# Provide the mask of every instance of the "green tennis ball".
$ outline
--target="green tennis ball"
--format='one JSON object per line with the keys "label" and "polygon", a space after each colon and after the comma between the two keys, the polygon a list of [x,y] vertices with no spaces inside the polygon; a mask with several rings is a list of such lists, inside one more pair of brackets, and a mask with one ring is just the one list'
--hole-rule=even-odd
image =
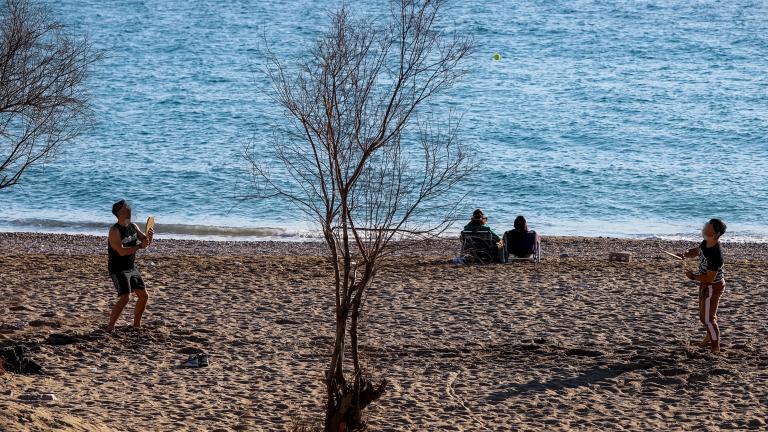
{"label": "green tennis ball", "polygon": [[501,60],[501,54],[499,53],[494,53],[493,58],[493,60],[497,61]]}

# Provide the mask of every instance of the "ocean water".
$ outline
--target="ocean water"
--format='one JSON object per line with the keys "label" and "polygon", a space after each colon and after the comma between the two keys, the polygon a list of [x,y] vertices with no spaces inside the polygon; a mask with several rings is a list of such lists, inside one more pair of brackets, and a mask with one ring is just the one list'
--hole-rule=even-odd
{"label": "ocean water", "polygon": [[[474,207],[482,207],[497,230],[510,229],[515,216],[522,213],[541,234],[605,235],[627,237],[696,238],[704,220],[720,216],[729,224],[730,238],[768,241],[768,1],[526,1],[486,0],[454,2],[445,9],[446,26],[472,34],[477,45],[467,77],[428,108],[440,116],[452,109],[464,114],[461,136],[472,147],[481,168],[446,200],[467,194],[460,207],[468,219]],[[27,171],[20,185],[0,192],[0,230],[103,233],[112,220],[110,205],[121,197],[132,201],[136,221],[155,214],[160,235],[176,237],[297,239],[312,236],[312,228],[289,203],[240,200],[250,185],[241,155],[248,142],[267,152],[272,132],[284,121],[261,69],[263,36],[289,65],[304,55],[341,1],[84,1],[65,0],[48,3],[54,14],[76,34],[88,34],[106,54],[89,79],[95,114],[94,127],[62,150],[54,161]],[[378,14],[386,10],[385,1],[354,1],[351,8]]]}

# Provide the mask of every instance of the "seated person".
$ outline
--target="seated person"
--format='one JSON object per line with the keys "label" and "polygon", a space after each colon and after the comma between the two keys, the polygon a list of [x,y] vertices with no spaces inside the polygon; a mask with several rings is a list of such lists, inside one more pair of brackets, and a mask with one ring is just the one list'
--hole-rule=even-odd
{"label": "seated person", "polygon": [[[481,209],[477,208],[473,213],[472,218],[468,224],[464,226],[464,231],[477,232],[490,232],[492,243],[480,248],[485,250],[478,250],[474,251],[473,255],[483,255],[475,257],[481,259],[481,261],[499,261],[500,257],[500,244],[501,238],[487,223],[487,218]],[[474,247],[465,244],[470,249],[478,249]]]}
{"label": "seated person", "polygon": [[518,215],[514,222],[514,229],[504,233],[504,240],[506,248],[507,258],[511,255],[518,258],[529,258],[535,253],[535,249],[540,241],[540,237],[534,230],[529,230],[526,219],[522,215]]}

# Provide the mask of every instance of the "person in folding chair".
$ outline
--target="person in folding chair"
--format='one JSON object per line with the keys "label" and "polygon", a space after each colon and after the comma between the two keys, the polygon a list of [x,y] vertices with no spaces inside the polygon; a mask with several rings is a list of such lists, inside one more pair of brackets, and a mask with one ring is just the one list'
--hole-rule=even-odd
{"label": "person in folding chair", "polygon": [[461,234],[462,248],[462,253],[472,261],[487,262],[499,262],[501,257],[500,248],[501,237],[497,234],[493,228],[488,225],[488,220],[482,209],[478,208],[473,212],[471,220],[464,228]]}
{"label": "person in folding chair", "polygon": [[538,262],[540,258],[540,237],[538,233],[528,228],[527,222],[524,216],[518,215],[514,222],[514,229],[504,233],[503,244],[503,257],[505,261],[514,260],[531,260]]}

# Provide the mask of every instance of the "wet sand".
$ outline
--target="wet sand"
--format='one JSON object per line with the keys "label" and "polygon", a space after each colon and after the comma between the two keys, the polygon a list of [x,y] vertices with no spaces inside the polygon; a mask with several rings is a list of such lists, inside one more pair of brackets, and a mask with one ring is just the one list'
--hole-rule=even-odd
{"label": "wet sand", "polygon": [[[694,345],[704,334],[697,318],[697,287],[683,278],[683,264],[663,256],[661,249],[678,251],[694,243],[596,238],[545,238],[543,262],[460,267],[449,262],[458,251],[457,241],[435,241],[404,249],[387,261],[369,293],[361,335],[368,371],[390,382],[384,397],[367,412],[370,430],[672,430],[765,429],[768,412],[768,323],[768,244],[725,243],[727,287],[719,309],[723,354],[715,357]],[[295,421],[322,422],[323,373],[332,344],[332,282],[321,244],[270,242],[211,242],[158,240],[152,250],[140,252],[137,262],[147,284],[150,301],[141,331],[128,328],[135,299],[128,305],[114,334],[100,332],[115,296],[106,272],[105,237],[0,233],[0,345],[24,343],[47,372],[38,376],[0,375],[0,430],[124,430],[285,430]],[[178,367],[190,353],[203,350],[212,356],[209,368],[189,369]],[[56,394],[57,401],[32,404],[19,401],[18,396],[32,392]],[[608,262],[610,251],[631,251],[635,256],[631,263]]]}

